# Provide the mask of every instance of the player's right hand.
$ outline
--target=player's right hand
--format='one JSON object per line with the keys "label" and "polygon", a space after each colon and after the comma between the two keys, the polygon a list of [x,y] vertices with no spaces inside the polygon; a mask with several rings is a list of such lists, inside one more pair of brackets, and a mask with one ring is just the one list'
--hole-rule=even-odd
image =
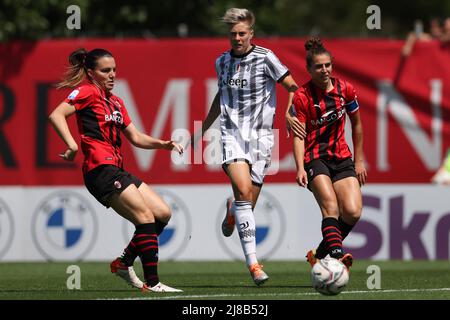
{"label": "player's right hand", "polygon": [[59,154],[60,157],[66,161],[73,161],[76,156],[76,155],[78,151],[77,149],[73,149],[69,148],[64,152]]}
{"label": "player's right hand", "polygon": [[305,129],[301,124],[297,117],[293,116],[289,114],[286,114],[286,122],[287,136],[289,139],[290,135],[290,131],[292,130],[293,131],[295,136],[299,136],[298,137],[303,140],[306,136],[306,132]]}
{"label": "player's right hand", "polygon": [[299,186],[303,187],[307,187],[308,181],[308,179],[306,171],[303,169],[301,169],[297,171],[296,180]]}

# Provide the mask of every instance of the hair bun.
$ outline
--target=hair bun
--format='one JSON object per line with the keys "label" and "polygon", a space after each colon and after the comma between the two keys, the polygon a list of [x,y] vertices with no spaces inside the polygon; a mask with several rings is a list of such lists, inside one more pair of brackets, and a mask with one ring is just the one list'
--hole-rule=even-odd
{"label": "hair bun", "polygon": [[74,66],[82,64],[84,64],[86,57],[88,53],[84,48],[81,48],[71,53],[69,57],[69,63]]}
{"label": "hair bun", "polygon": [[325,49],[320,39],[316,37],[314,37],[307,40],[307,41],[304,46],[305,46],[306,51],[314,50],[317,49],[321,50],[325,50]]}

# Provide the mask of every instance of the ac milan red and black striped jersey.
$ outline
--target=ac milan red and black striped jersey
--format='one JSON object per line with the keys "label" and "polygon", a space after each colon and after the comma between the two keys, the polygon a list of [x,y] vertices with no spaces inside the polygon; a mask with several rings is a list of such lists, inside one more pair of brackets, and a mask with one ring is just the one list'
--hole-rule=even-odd
{"label": "ac milan red and black striped jersey", "polygon": [[120,148],[121,144],[120,132],[128,126],[131,122],[127,111],[122,100],[111,93],[107,94],[103,91],[93,84],[85,84],[72,91],[65,101],[75,107],[78,127],[81,138],[81,148],[84,155],[83,172],[85,173],[100,165],[107,164],[114,165],[119,167],[123,167],[123,159]]}
{"label": "ac milan red and black striped jersey", "polygon": [[330,92],[326,92],[314,84],[312,80],[306,83],[296,91],[293,101],[297,117],[301,123],[305,123],[306,127],[307,135],[305,139],[305,149],[304,162],[307,163],[314,159],[327,159],[340,160],[352,157],[352,154],[345,140],[345,136],[344,132],[346,117],[346,112],[350,114],[358,112],[359,108],[356,95],[354,88],[349,82],[336,78],[331,78],[333,88]]}

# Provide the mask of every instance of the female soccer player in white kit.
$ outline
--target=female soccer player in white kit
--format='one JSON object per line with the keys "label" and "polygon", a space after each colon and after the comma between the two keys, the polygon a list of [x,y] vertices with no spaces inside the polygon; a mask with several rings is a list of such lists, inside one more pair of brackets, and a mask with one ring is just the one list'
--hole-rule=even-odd
{"label": "female soccer player in white kit", "polygon": [[[270,165],[272,148],[274,144],[273,124],[276,105],[276,82],[281,83],[289,92],[289,107],[294,93],[298,88],[289,71],[279,60],[271,50],[251,44],[254,33],[253,27],[255,22],[254,14],[246,9],[233,8],[226,11],[222,21],[229,26],[229,37],[232,49],[218,56],[215,64],[218,81],[218,92],[214,99],[209,112],[202,126],[202,134],[210,127],[216,118],[220,115],[220,123],[223,161],[222,165],[231,182],[234,198],[227,201],[227,213],[222,224],[222,233],[228,237],[232,234],[236,222],[241,243],[250,273],[256,285],[261,285],[269,278],[258,262],[256,254],[255,221],[253,211],[262,187],[267,170]],[[288,124],[291,119],[287,118]]]}

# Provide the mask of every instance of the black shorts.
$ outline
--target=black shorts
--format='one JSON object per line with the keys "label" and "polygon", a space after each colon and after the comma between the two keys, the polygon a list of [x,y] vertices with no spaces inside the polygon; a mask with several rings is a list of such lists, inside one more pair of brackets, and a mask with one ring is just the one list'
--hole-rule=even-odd
{"label": "black shorts", "polygon": [[305,165],[305,170],[307,174],[308,180],[308,189],[310,189],[310,183],[317,175],[324,174],[330,177],[332,183],[345,178],[350,177],[356,177],[356,173],[354,163],[351,157],[343,160],[335,160],[315,159],[311,161]]}
{"label": "black shorts", "polygon": [[133,183],[138,188],[143,182],[138,178],[119,167],[112,165],[101,165],[84,174],[84,179],[85,185],[90,193],[102,204],[108,208],[109,208],[109,198],[114,193],[120,193]]}

